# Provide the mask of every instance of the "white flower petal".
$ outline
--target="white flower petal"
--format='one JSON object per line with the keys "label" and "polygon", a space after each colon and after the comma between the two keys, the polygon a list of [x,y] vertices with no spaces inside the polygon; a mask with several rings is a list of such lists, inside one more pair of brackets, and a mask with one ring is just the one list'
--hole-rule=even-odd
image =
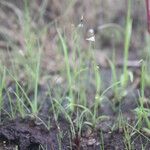
{"label": "white flower petal", "polygon": [[85,39],[88,41],[96,42],[95,41],[95,36],[92,36],[92,37]]}

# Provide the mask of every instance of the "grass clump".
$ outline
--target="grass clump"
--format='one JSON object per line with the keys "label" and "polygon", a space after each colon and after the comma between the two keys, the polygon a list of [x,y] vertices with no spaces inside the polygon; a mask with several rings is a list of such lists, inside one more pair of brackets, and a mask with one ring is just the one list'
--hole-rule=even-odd
{"label": "grass clump", "polygon": [[[105,120],[111,120],[111,116],[103,114],[101,107],[103,100],[108,99],[106,93],[110,90],[112,90],[114,95],[113,101],[109,101],[112,107],[115,106],[113,118],[114,117],[118,116],[119,127],[123,127],[124,138],[124,142],[126,149],[133,149],[132,142],[132,136],[134,133],[126,126],[122,122],[123,119],[117,113],[121,111],[116,111],[117,104],[122,102],[123,98],[128,94],[127,91],[129,84],[129,79],[133,82],[133,75],[128,68],[128,62],[129,52],[132,30],[131,5],[131,1],[128,1],[128,8],[126,21],[126,25],[124,33],[124,57],[123,71],[120,77],[117,73],[115,50],[113,52],[112,61],[108,59],[112,73],[112,84],[103,90],[103,81],[101,73],[102,69],[97,63],[95,59],[95,35],[93,35],[89,38],[84,38],[81,26],[76,27],[71,35],[73,47],[69,48],[67,41],[67,36],[61,30],[57,28],[56,32],[58,40],[57,48],[61,50],[64,59],[63,61],[65,65],[59,73],[66,81],[64,85],[53,86],[52,82],[48,83],[48,89],[46,92],[47,96],[50,100],[50,103],[48,107],[47,122],[43,121],[43,118],[39,117],[40,111],[44,102],[40,102],[38,95],[42,71],[41,66],[41,61],[43,45],[40,43],[40,39],[37,35],[37,31],[32,29],[29,7],[29,1],[24,1],[25,3],[23,31],[25,43],[23,53],[23,55],[17,55],[14,62],[12,63],[13,69],[9,71],[8,67],[4,67],[0,81],[0,111],[3,111],[3,90],[8,88],[5,83],[6,79],[6,74],[12,79],[16,87],[7,92],[10,109],[9,116],[13,118],[20,116],[24,118],[29,115],[37,119],[49,130],[51,129],[53,119],[59,132],[57,136],[60,150],[61,148],[61,140],[63,137],[63,133],[59,127],[59,120],[60,116],[65,118],[69,124],[70,137],[71,144],[72,140],[77,145],[81,142],[83,129],[87,126],[94,132],[96,131],[99,124]],[[139,106],[135,111],[137,115],[137,126],[135,125],[136,130],[140,131],[142,129],[148,133],[150,128],[149,113],[149,109],[144,107],[144,103],[145,97],[144,93],[145,89],[147,69],[146,62],[142,61],[140,93]],[[18,75],[21,70],[25,75],[27,87],[23,85]],[[104,149],[104,138],[101,131],[100,137],[101,145],[101,149]],[[87,49],[82,49],[82,40],[86,40]],[[12,95],[12,93],[15,97],[15,104]],[[48,78],[51,78],[51,75],[47,74]],[[145,124],[143,129],[143,119]],[[32,91],[31,95],[28,93]],[[112,130],[113,132],[113,125]]]}

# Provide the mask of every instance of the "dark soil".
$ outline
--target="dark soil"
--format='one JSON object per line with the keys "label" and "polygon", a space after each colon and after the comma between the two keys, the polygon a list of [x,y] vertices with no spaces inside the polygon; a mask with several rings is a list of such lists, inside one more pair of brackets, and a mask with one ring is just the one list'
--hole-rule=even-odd
{"label": "dark soil", "polygon": [[[17,119],[15,120],[7,121],[7,123],[3,123],[0,127],[0,142],[1,140],[0,149],[3,150],[8,150],[6,149],[13,150],[14,148],[18,148],[20,150],[35,150],[40,149],[40,146],[45,149],[52,150],[59,150],[57,134],[58,136],[58,129],[55,127],[51,128],[49,131],[40,125],[36,125],[34,121],[30,119],[22,120]],[[86,133],[87,131],[81,134],[83,136],[77,139],[73,139],[72,148],[75,150],[98,150],[104,147],[104,149],[109,150],[122,150],[126,149],[124,142],[124,137],[125,137],[123,132],[120,128],[120,130],[111,131],[106,127],[109,123],[109,121],[106,121],[106,122],[102,124],[100,129],[95,131],[91,131],[91,133]],[[142,143],[145,147],[145,150],[149,150],[150,146],[150,144],[145,138],[140,135],[137,134],[132,137],[131,142],[132,140],[132,148],[137,150],[141,150],[142,148]],[[61,140],[61,149],[64,150],[71,149],[69,141],[69,139],[65,137]],[[99,137],[102,132],[102,136],[101,139],[97,137]],[[67,124],[62,124],[67,126],[69,125]],[[101,140],[103,137],[103,141]]]}
{"label": "dark soil", "polygon": [[14,121],[10,121],[5,124],[1,125],[0,130],[0,134],[1,140],[4,140],[15,143],[16,144],[20,147],[18,148],[22,150],[33,149],[37,149],[40,144],[45,146],[46,144],[48,149],[54,149],[51,137],[55,137],[53,136],[56,135],[56,133],[53,129],[53,134],[51,131],[51,134],[52,135],[48,134],[48,130],[47,132],[43,130],[39,127],[34,125],[34,123],[33,121],[29,121],[25,122],[23,120],[19,122],[18,120],[12,120]]}
{"label": "dark soil", "polygon": [[[45,149],[51,150],[55,150],[59,149],[58,145],[58,139],[57,134],[58,136],[58,130],[56,127],[56,125],[50,128],[52,129],[48,130],[40,124],[41,125],[37,125],[33,119],[29,119],[29,118],[27,119],[20,119],[10,120],[5,123],[4,122],[1,126],[0,124],[0,140],[4,142],[1,142],[5,144],[1,145],[0,149],[3,150],[7,149],[7,147],[11,147],[18,146],[19,150],[35,150],[40,149],[40,146]],[[62,144],[62,149],[66,149],[68,145],[67,141],[65,144],[66,139],[65,139]]]}

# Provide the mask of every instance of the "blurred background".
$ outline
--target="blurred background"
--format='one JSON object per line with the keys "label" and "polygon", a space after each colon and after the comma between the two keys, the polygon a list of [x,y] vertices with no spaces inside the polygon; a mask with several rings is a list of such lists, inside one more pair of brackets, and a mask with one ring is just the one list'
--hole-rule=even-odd
{"label": "blurred background", "polygon": [[[80,39],[79,45],[80,49],[86,50],[89,46],[88,42],[86,40],[88,33],[88,29],[93,29],[95,33],[96,40],[95,41],[95,49],[96,57],[98,64],[104,67],[107,67],[106,57],[111,57],[112,53],[112,49],[116,49],[117,60],[119,64],[123,57],[125,23],[127,11],[127,0],[58,0],[29,0],[31,1],[23,0],[0,0],[0,51],[1,63],[7,64],[9,66],[14,56],[21,54],[21,55],[25,55],[27,50],[30,46],[27,49],[27,42],[31,46],[35,44],[35,40],[38,39],[38,43],[42,51],[42,67],[47,71],[53,74],[58,71],[62,67],[63,63],[63,57],[59,51],[58,44],[59,39],[57,31],[59,27],[65,33],[67,44],[70,52],[69,54],[71,59],[71,52],[74,46],[74,43],[72,39],[72,35],[80,23],[82,18],[83,27],[81,30],[82,36]],[[146,12],[145,1],[137,0],[132,0],[132,12],[133,26],[130,49],[129,55],[129,59],[132,60],[141,58],[144,55],[147,31]],[[32,51],[36,51],[36,46],[34,50],[32,47]]]}

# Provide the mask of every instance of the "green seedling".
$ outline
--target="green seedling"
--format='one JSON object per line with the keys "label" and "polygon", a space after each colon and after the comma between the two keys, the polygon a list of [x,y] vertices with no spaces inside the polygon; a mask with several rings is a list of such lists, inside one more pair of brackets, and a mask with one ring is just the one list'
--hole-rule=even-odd
{"label": "green seedling", "polygon": [[[73,104],[74,104],[74,100],[72,86],[72,77],[71,70],[69,62],[68,50],[65,40],[62,36],[59,30],[57,30],[59,36],[62,46],[64,54],[66,68],[67,76],[68,85],[69,89],[69,95],[70,103]],[[70,109],[73,111],[73,108]],[[71,106],[73,106],[72,104]]]}
{"label": "green seedling", "polygon": [[150,86],[150,78],[149,80],[150,69],[149,64],[150,66],[150,35],[148,34],[146,34],[146,44],[145,42],[146,46],[145,51],[144,50],[143,56],[146,61],[145,62],[145,76],[144,74],[145,78],[145,86]]}
{"label": "green seedling", "polygon": [[136,114],[137,112],[138,120],[138,129],[141,129],[143,125],[143,121],[145,121],[146,124],[149,129],[150,129],[150,124],[149,117],[150,113],[149,109],[145,108],[144,107],[144,101],[145,97],[144,93],[145,89],[145,76],[146,72],[145,74],[146,68],[144,60],[142,63],[141,76],[141,88],[139,101],[140,105],[139,107],[135,109]]}
{"label": "green seedling", "polygon": [[6,76],[6,71],[4,67],[2,70],[2,77],[1,75],[2,78],[0,80],[0,115],[1,113],[1,112],[3,108],[3,91],[6,85],[5,86]]}
{"label": "green seedling", "polygon": [[124,48],[124,63],[123,72],[123,76],[122,74],[120,81],[121,79],[121,83],[123,87],[126,87],[128,83],[129,79],[128,63],[128,59],[129,51],[130,42],[132,30],[132,26],[131,11],[131,0],[128,0],[128,8],[126,22],[126,27],[124,35],[125,35]]}
{"label": "green seedling", "polygon": [[131,133],[131,131],[128,131],[131,129],[127,127],[129,126],[124,126],[124,143],[127,150],[131,150],[134,149],[132,145],[131,138],[132,138]]}
{"label": "green seedling", "polygon": [[[56,108],[60,109],[61,113],[63,113],[65,117],[69,122],[70,124],[70,128],[72,135],[72,137],[75,137],[76,135],[75,128],[72,120],[70,115],[67,113],[66,108],[65,110],[61,104],[60,104],[58,100],[54,99],[53,100],[55,103],[56,104]],[[70,106],[69,107],[70,109]]]}
{"label": "green seedling", "polygon": [[138,125],[133,126],[129,124],[126,122],[126,125],[130,128],[132,129],[133,134],[137,133],[143,137],[144,139],[145,137],[145,140],[149,143],[150,142],[150,138],[146,136],[146,135],[141,132],[141,130],[139,130],[135,127]]}
{"label": "green seedling", "polygon": [[94,68],[95,80],[96,92],[94,106],[94,118],[96,118],[98,109],[101,103],[102,98],[100,97],[101,83],[101,79],[99,71],[99,67],[95,64],[97,63],[94,63]]}
{"label": "green seedling", "polygon": [[100,132],[100,148],[101,150],[105,150],[104,145],[104,139],[103,134],[104,133]]}
{"label": "green seedling", "polygon": [[[17,80],[14,76],[10,74],[9,70],[7,70],[7,71],[11,77],[15,82],[19,89],[22,93],[22,94],[24,97],[26,101],[29,105],[31,108],[31,113],[35,115],[38,114],[39,109],[38,108],[38,103],[37,99],[31,100],[28,96],[26,92]],[[19,95],[18,96],[16,92],[14,92],[17,98],[21,101],[23,100],[20,100]],[[11,101],[11,98],[10,99]]]}

